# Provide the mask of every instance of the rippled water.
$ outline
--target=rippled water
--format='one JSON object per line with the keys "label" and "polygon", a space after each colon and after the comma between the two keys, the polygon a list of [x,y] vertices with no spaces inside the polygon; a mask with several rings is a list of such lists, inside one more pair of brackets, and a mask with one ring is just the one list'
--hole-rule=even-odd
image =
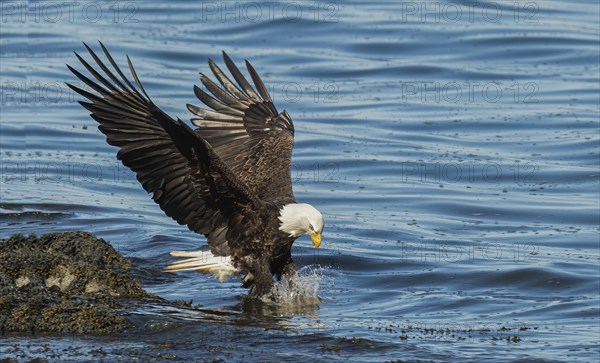
{"label": "rippled water", "polygon": [[[11,344],[29,345],[28,356],[44,356],[43,343],[63,352],[60,359],[146,360],[168,357],[189,361],[220,358],[224,360],[407,361],[597,361],[599,340],[599,6],[597,1],[405,2],[226,2],[80,1],[76,3],[2,1],[1,54],[2,238],[16,232],[36,233],[83,229],[104,237],[132,260],[146,288],[168,299],[192,299],[199,309],[141,308],[130,315],[139,327],[120,337],[2,337],[0,355],[18,356]],[[316,205],[327,219],[324,244],[314,251],[306,237],[296,241],[293,251],[308,288],[317,288],[321,303],[277,306],[245,303],[238,280],[222,283],[194,273],[164,274],[161,268],[172,261],[170,250],[197,249],[204,241],[162,214],[128,171],[117,163],[116,155],[63,82],[77,82],[64,65],[77,63],[72,51],[84,52],[81,40],[96,47],[96,39],[106,44],[121,65],[129,53],[151,98],[173,116],[189,119],[184,104],[195,101],[192,89],[199,72],[208,72],[207,58],[219,59],[223,49],[238,61],[248,57],[270,88],[279,109],[287,109],[295,121],[294,190],[298,199]]]}

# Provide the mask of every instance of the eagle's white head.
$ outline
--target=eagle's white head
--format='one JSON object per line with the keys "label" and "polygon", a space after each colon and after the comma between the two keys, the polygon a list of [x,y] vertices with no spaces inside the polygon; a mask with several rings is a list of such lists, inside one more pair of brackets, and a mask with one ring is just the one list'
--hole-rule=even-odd
{"label": "eagle's white head", "polygon": [[310,235],[314,247],[317,248],[321,245],[322,234],[324,226],[324,222],[322,214],[312,206],[308,204],[292,203],[284,206],[280,211],[279,219],[281,223],[279,229],[289,234],[290,237],[298,237],[306,233]]}

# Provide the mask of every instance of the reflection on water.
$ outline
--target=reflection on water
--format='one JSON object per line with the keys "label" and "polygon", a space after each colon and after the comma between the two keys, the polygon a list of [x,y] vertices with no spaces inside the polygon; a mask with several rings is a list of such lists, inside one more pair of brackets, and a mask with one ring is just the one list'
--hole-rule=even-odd
{"label": "reflection on water", "polygon": [[[596,361],[598,354],[598,269],[599,197],[598,3],[596,1],[499,2],[305,2],[266,4],[173,1],[79,2],[58,14],[58,2],[2,2],[0,145],[2,182],[0,206],[2,238],[16,232],[32,233],[84,229],[101,236],[133,261],[135,272],[147,289],[169,300],[194,301],[187,307],[138,306],[129,314],[138,328],[119,337],[8,337],[0,341],[0,355],[43,357],[44,343],[59,354],[55,360],[156,360],[158,353],[173,360],[231,360],[391,361],[395,360],[474,361]],[[321,210],[327,222],[322,247],[315,251],[307,237],[296,241],[292,253],[301,273],[295,287],[281,285],[272,304],[247,300],[239,279],[222,283],[195,273],[165,274],[162,269],[172,261],[168,251],[201,249],[205,240],[163,215],[128,170],[118,163],[112,148],[63,82],[76,82],[64,65],[77,63],[72,51],[83,52],[81,40],[94,45],[97,39],[107,45],[120,65],[128,54],[153,101],[171,115],[189,120],[185,103],[195,103],[192,87],[200,72],[208,73],[207,58],[218,60],[223,49],[237,61],[248,58],[263,78],[280,110],[286,109],[295,121],[294,188],[297,199]]]}

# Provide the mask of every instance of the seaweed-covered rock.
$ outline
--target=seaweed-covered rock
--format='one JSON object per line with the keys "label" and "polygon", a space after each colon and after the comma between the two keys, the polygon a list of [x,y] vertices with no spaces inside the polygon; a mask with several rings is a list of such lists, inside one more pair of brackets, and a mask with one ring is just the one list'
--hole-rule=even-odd
{"label": "seaweed-covered rock", "polygon": [[0,242],[0,328],[3,333],[14,332],[29,332],[106,334],[124,330],[132,325],[126,318],[119,313],[129,302],[141,299],[160,299],[143,290],[140,284],[128,273],[131,264],[107,242],[85,232],[60,232],[43,235],[38,238],[34,235],[26,236],[17,234]]}

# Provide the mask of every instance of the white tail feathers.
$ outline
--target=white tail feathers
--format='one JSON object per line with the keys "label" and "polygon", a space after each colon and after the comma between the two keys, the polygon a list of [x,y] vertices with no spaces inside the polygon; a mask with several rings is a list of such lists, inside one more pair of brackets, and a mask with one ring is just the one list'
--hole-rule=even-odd
{"label": "white tail feathers", "polygon": [[207,274],[213,274],[222,282],[231,277],[239,273],[239,271],[232,265],[230,257],[216,256],[208,251],[192,251],[188,252],[184,251],[173,251],[169,254],[176,257],[187,257],[185,259],[172,263],[166,267],[165,271],[169,272],[190,271],[195,271]]}

